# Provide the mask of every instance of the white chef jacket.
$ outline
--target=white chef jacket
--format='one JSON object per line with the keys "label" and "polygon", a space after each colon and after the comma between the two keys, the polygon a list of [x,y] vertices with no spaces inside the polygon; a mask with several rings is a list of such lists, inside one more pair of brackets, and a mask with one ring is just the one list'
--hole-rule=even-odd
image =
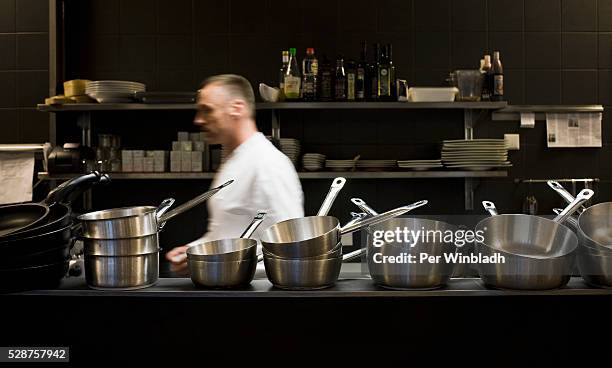
{"label": "white chef jacket", "polygon": [[226,161],[222,164],[214,178],[211,187],[216,187],[230,180],[235,180],[232,184],[222,189],[207,201],[207,205],[209,218],[207,231],[202,238],[187,244],[192,245],[208,241],[230,238],[238,238],[248,226],[259,211],[265,211],[266,215],[262,223],[251,237],[258,240],[262,231],[275,223],[289,219],[304,216],[303,201],[303,194],[300,181],[293,164],[288,157],[277,149],[263,134],[258,132],[250,137],[227,156]]}

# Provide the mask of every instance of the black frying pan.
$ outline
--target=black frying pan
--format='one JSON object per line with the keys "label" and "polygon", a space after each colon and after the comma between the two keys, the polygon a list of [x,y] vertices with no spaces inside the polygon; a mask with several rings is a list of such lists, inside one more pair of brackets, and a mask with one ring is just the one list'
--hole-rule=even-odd
{"label": "black frying pan", "polygon": [[25,256],[51,249],[56,248],[68,242],[75,237],[79,235],[81,224],[70,225],[44,234],[35,235],[27,238],[22,238],[6,241],[0,241],[0,257],[4,258]]}
{"label": "black frying pan", "polygon": [[70,203],[76,196],[81,194],[95,184],[100,183],[106,183],[110,181],[109,177],[105,174],[101,174],[98,172],[91,173],[77,177],[65,182],[49,193],[45,200],[39,203],[30,203],[10,205],[0,207],[0,241],[10,240],[45,233],[69,224],[71,220],[71,214]]}

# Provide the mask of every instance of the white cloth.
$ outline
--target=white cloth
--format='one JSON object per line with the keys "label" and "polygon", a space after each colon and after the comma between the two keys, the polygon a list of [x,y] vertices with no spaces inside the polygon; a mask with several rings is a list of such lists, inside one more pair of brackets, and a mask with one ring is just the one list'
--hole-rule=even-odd
{"label": "white cloth", "polygon": [[213,179],[212,187],[218,186],[229,180],[235,180],[231,185],[221,190],[207,201],[207,205],[209,218],[207,231],[203,237],[188,244],[193,245],[203,242],[229,238],[238,238],[244,231],[259,211],[267,212],[263,222],[251,237],[258,240],[262,231],[275,223],[289,219],[304,216],[303,201],[303,193],[299,179],[292,162],[260,133],[256,133],[231,152]]}

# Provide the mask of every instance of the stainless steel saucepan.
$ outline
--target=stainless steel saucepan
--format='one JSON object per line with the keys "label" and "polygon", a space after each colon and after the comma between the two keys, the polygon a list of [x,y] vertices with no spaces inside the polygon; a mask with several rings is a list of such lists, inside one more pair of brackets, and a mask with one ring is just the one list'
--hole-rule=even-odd
{"label": "stainless steel saucepan", "polygon": [[[569,280],[571,271],[575,258],[575,251],[578,245],[578,239],[570,229],[560,223],[593,195],[593,190],[583,190],[573,202],[558,216],[553,220],[530,215],[512,214],[498,215],[493,202],[483,201],[484,208],[493,216],[480,221],[476,226],[476,235],[481,234],[482,240],[477,235],[476,244],[476,250],[480,256],[487,257],[490,263],[482,262],[477,265],[480,276],[486,286],[503,289],[537,290],[558,288],[565,285]],[[494,262],[496,256],[500,262]],[[505,262],[501,262],[501,255]]]}
{"label": "stainless steel saucepan", "polygon": [[93,239],[119,239],[139,237],[151,235],[157,233],[163,226],[165,222],[182,213],[202,203],[211,197],[223,188],[231,184],[234,180],[231,180],[218,187],[210,190],[172,210],[166,213],[165,212],[173,203],[174,199],[165,199],[158,208],[147,206],[125,207],[92,212],[81,215],[77,218],[83,223],[83,237]]}
{"label": "stainless steel saucepan", "polygon": [[411,205],[400,207],[395,209],[348,226],[341,227],[338,219],[331,216],[313,216],[288,220],[274,224],[262,232],[261,239],[264,249],[275,255],[286,258],[299,258],[310,257],[325,254],[334,248],[341,241],[341,236],[378,223],[394,218],[421,206],[425,205],[428,201],[420,201]]}
{"label": "stainless steel saucepan", "polygon": [[[257,241],[249,238],[259,226],[262,222],[267,212],[260,212],[254,218],[247,228],[239,238],[229,239],[224,239],[206,242],[190,246],[186,252],[186,256],[190,261],[194,260],[212,262],[218,262],[239,261],[256,256],[257,245]],[[177,260],[182,262],[182,259]]]}
{"label": "stainless steel saucepan", "polygon": [[[367,228],[367,261],[370,274],[375,283],[382,287],[393,289],[433,289],[445,286],[452,275],[455,265],[447,256],[456,253],[457,247],[454,242],[448,243],[444,242],[444,238],[451,232],[454,240],[458,227],[445,222],[418,218],[395,218]],[[374,246],[374,235],[378,232],[385,233],[390,231],[395,232],[398,228],[402,231],[407,230],[413,236],[400,242],[385,243],[378,247]],[[363,211],[373,216],[378,213],[359,198],[354,198],[350,200]],[[417,261],[413,263],[399,263],[383,262],[384,259],[396,258],[404,256],[414,256]],[[421,253],[436,257],[437,262],[420,261]]]}

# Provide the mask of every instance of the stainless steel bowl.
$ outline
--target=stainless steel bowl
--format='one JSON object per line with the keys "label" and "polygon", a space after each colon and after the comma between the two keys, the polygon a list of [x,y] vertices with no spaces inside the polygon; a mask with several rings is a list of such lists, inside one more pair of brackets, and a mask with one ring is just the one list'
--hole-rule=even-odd
{"label": "stainless steel bowl", "polygon": [[220,262],[239,261],[247,259],[250,259],[256,255],[257,245],[257,241],[252,239],[240,238],[234,239],[225,239],[198,244],[189,247],[186,253],[188,259],[210,262]]}
{"label": "stainless steel bowl", "polygon": [[251,258],[239,261],[215,262],[210,262],[188,259],[191,280],[197,286],[209,288],[234,288],[247,285],[253,280],[258,262],[255,256]]}
{"label": "stainless steel bowl", "polygon": [[486,286],[499,289],[522,290],[543,290],[560,288],[566,285],[570,279],[572,270],[575,260],[575,252],[558,257],[548,258],[535,258],[518,255],[491,248],[485,245],[478,244],[475,249],[481,255],[490,257],[497,253],[505,257],[505,263],[481,263],[477,265],[478,272],[480,277]]}
{"label": "stainless steel bowl", "polygon": [[146,254],[150,254],[159,251],[158,233],[152,235],[134,238],[118,239],[100,239],[82,238],[84,250],[84,254],[88,255],[107,256],[125,256]]}
{"label": "stainless steel bowl", "polygon": [[154,285],[158,281],[159,273],[159,250],[154,253],[125,256],[109,256],[85,255],[84,261],[86,281],[88,286],[94,289],[109,290],[128,290],[144,288]]}
{"label": "stainless steel bowl", "polygon": [[264,255],[264,261],[266,274],[269,280],[275,287],[290,290],[312,290],[321,289],[333,286],[337,280],[339,276],[342,263],[342,257],[323,259],[306,260],[300,259],[281,259]]}
{"label": "stainless steel bowl", "polygon": [[[443,234],[447,231],[456,231],[457,227],[447,223],[433,220],[414,218],[397,218],[369,227],[367,233],[367,261],[370,274],[375,283],[382,287],[393,289],[433,289],[445,286],[453,273],[455,264],[451,262],[446,262],[445,254],[454,254],[458,248],[453,244],[443,243],[443,237],[435,235],[427,238],[419,238],[415,241],[386,243],[379,247],[373,246],[373,235],[375,231],[386,231],[405,228],[414,233],[418,231],[434,231]],[[388,262],[382,263],[382,257],[395,256],[416,256],[416,263],[392,263]],[[440,263],[419,262],[419,258],[421,253],[440,258]]]}
{"label": "stainless steel bowl", "polygon": [[590,285],[598,287],[612,287],[612,256],[600,256],[580,250],[577,253],[577,263],[580,274],[585,281]]}

